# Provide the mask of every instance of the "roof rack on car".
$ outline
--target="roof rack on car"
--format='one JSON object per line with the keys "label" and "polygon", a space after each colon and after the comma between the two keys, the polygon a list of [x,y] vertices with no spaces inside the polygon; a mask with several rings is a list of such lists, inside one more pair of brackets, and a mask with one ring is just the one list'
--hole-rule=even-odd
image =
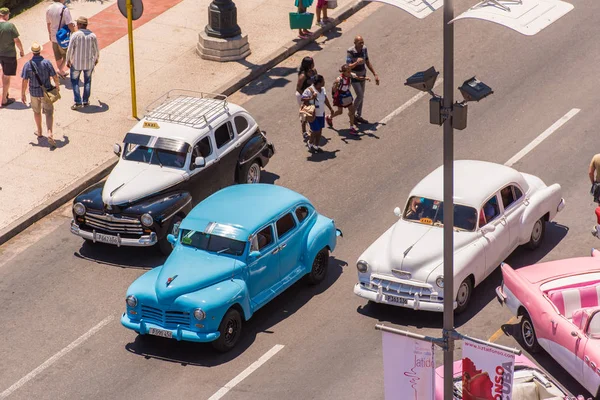
{"label": "roof rack on car", "polygon": [[184,90],[172,90],[149,105],[146,109],[145,119],[164,121],[181,124],[195,128],[200,128],[209,124],[209,121],[228,111],[228,107],[227,96],[224,95]]}

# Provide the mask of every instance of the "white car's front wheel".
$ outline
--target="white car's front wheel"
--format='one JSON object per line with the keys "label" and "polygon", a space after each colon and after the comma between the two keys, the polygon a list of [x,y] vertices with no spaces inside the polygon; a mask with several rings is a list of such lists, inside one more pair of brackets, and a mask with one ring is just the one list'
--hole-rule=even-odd
{"label": "white car's front wheel", "polygon": [[454,312],[458,314],[463,312],[467,307],[471,297],[473,290],[473,282],[469,276],[464,280],[463,280],[458,289],[457,295],[456,297],[457,307]]}
{"label": "white car's front wheel", "polygon": [[531,233],[530,240],[528,244],[529,248],[533,250],[538,248],[541,244],[543,240],[545,233],[545,219],[546,218],[542,217],[535,222]]}

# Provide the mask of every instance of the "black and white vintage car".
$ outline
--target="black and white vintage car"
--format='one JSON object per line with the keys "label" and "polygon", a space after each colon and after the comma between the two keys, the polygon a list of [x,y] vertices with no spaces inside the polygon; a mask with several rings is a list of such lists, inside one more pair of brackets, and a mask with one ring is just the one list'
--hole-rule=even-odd
{"label": "black and white vintage car", "polygon": [[173,246],[166,240],[167,234],[176,232],[181,221],[196,204],[221,188],[237,183],[259,183],[262,169],[274,153],[274,148],[256,122],[244,108],[228,102],[225,96],[183,91],[169,92],[151,105],[143,119],[126,134],[122,145],[115,144],[114,151],[120,159],[105,182],[100,182],[84,190],[74,199],[71,232],[90,242],[99,242],[122,246],[151,246],[157,244],[163,254],[169,254]]}

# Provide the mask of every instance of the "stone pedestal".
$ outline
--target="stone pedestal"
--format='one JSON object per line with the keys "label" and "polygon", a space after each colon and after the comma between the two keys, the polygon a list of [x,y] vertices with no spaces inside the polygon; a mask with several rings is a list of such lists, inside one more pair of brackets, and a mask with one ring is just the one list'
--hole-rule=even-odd
{"label": "stone pedestal", "polygon": [[251,53],[247,34],[242,34],[229,38],[218,38],[209,36],[205,31],[199,32],[199,41],[197,47],[197,52],[201,58],[209,60],[222,62],[229,61],[233,61],[245,58]]}

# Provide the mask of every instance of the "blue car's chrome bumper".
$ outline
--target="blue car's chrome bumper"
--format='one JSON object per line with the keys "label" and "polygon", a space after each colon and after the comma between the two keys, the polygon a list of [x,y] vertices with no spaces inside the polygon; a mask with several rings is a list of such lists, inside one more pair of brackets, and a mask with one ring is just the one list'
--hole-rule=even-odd
{"label": "blue car's chrome bumper", "polygon": [[149,334],[150,328],[154,328],[173,333],[171,338],[180,341],[207,342],[211,342],[215,340],[220,336],[220,332],[211,332],[205,333],[197,332],[185,329],[179,326],[175,329],[168,329],[158,325],[142,320],[133,322],[126,313],[123,313],[121,320],[122,325],[127,328],[135,331],[142,335]]}

